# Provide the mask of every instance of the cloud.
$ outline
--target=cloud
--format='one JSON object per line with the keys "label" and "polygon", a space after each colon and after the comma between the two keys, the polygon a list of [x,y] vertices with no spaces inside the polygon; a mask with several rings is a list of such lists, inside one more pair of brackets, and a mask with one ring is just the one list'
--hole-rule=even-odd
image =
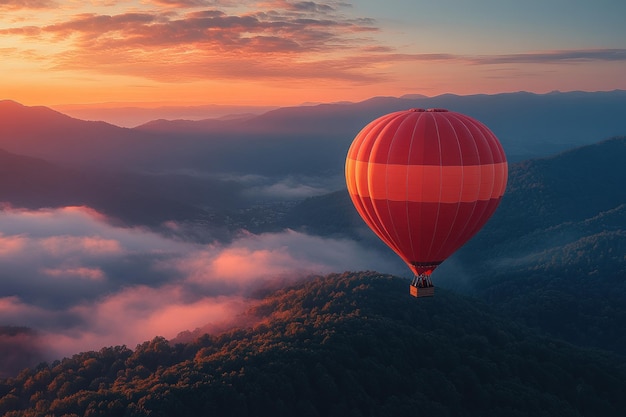
{"label": "cloud", "polygon": [[[397,49],[378,39],[383,23],[369,17],[354,17],[350,4],[339,1],[326,2],[273,0],[252,1],[214,0],[146,0],[137,4],[109,2],[100,2],[102,7],[110,7],[110,15],[93,13],[71,14],[82,8],[62,7],[53,24],[38,24],[36,19],[19,20],[0,29],[0,37],[23,38],[27,41],[21,43],[9,38],[10,45],[38,45],[32,50],[5,48],[7,57],[27,61],[52,71],[77,71],[117,76],[121,75],[168,83],[182,83],[202,81],[240,81],[246,83],[262,83],[266,87],[275,83],[282,88],[298,87],[307,82],[323,83],[325,88],[336,86],[345,88],[380,83],[398,83],[398,78],[392,76],[395,66],[406,70],[408,65],[428,63],[490,66],[510,64],[515,66],[517,74],[533,74],[531,66],[535,64],[622,62],[626,59],[626,49],[588,49],[545,51],[514,54],[470,55],[447,53],[398,53]],[[3,3],[5,8],[48,7],[56,3],[48,0],[14,0]],[[434,73],[438,72],[436,66],[429,66]]]}
{"label": "cloud", "polygon": [[56,6],[58,2],[51,0],[3,0],[0,4],[0,9],[16,10],[23,9],[39,9],[52,8]]}
{"label": "cloud", "polygon": [[345,182],[344,176],[338,177],[329,176],[319,177],[292,175],[284,176],[277,178],[268,177],[257,175],[246,175],[242,176],[222,176],[223,179],[244,184],[246,188],[244,194],[245,197],[250,197],[256,200],[299,200],[332,192],[342,188]]}
{"label": "cloud", "polygon": [[595,61],[626,61],[626,49],[599,49],[562,50],[550,51],[545,51],[533,53],[507,54],[499,55],[470,57],[466,58],[473,63],[486,65],[495,64],[525,63],[529,64],[544,63],[565,63]]}
{"label": "cloud", "polygon": [[294,200],[323,194],[328,192],[328,190],[309,185],[296,183],[286,180],[268,186],[262,187],[256,190],[259,195],[263,195],[269,198],[286,199],[290,199]]}
{"label": "cloud", "polygon": [[237,4],[235,1],[227,0],[151,0],[152,3],[161,6],[180,8],[191,8],[213,6],[224,7],[233,6]]}
{"label": "cloud", "polygon": [[377,46],[375,47],[363,47],[364,54],[352,57],[351,60],[362,65],[372,65],[376,63],[393,62],[461,62],[478,65],[517,64],[573,63],[578,62],[603,61],[626,61],[626,49],[592,49],[570,50],[544,51],[532,53],[481,55],[464,55],[441,53],[418,54],[394,53],[393,49]]}
{"label": "cloud", "polygon": [[[308,78],[341,80],[372,81],[365,68],[348,64],[348,60],[337,60],[330,57],[339,52],[358,51],[369,39],[362,36],[379,31],[372,19],[352,19],[341,14],[341,3],[333,5],[311,2],[273,2],[259,8],[237,13],[229,13],[216,9],[195,10],[182,14],[163,11],[129,12],[112,15],[82,14],[65,17],[65,21],[45,26],[10,27],[0,30],[0,35],[20,36],[43,42],[65,45],[64,50],[44,56],[53,68],[65,70],[93,70],[103,73],[132,75],[160,81],[180,81],[200,79],[231,79]],[[222,2],[160,0],[159,5],[186,7],[207,6],[229,4]]]}
{"label": "cloud", "polygon": [[308,235],[291,230],[257,235],[245,232],[228,244],[199,244],[162,236],[147,229],[120,227],[110,223],[106,217],[86,207],[67,207],[34,211],[7,209],[0,211],[0,265],[0,324],[34,329],[48,360],[82,351],[98,349],[104,346],[125,344],[132,347],[157,335],[171,338],[180,332],[210,324],[216,325],[231,322],[253,302],[250,298],[258,289],[282,285],[317,274],[367,269],[388,271],[394,268],[393,262],[382,260],[375,252],[347,239],[331,239]]}
{"label": "cloud", "polygon": [[83,303],[72,308],[70,313],[82,319],[74,326],[53,332],[46,332],[41,336],[47,345],[52,347],[54,352],[65,355],[78,350],[97,350],[104,346],[112,346],[125,344],[132,348],[139,342],[149,340],[158,334],[171,338],[183,330],[196,328],[209,323],[233,322],[250,304],[240,296],[234,295],[227,296],[193,295],[186,293],[183,285],[169,284],[158,288],[142,285],[129,287],[121,291],[105,296],[93,303]]}

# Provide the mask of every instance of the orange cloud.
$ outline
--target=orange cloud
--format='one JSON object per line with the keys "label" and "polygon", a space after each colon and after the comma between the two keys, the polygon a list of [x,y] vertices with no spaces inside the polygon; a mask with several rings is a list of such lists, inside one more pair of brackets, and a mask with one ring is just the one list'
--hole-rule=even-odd
{"label": "orange cloud", "polygon": [[20,252],[26,247],[27,241],[25,237],[17,235],[18,236],[10,236],[4,237],[0,232],[0,257],[8,257]]}
{"label": "orange cloud", "polygon": [[14,315],[18,315],[25,312],[31,308],[25,304],[16,296],[7,296],[5,297],[0,297],[0,310],[3,314]]}
{"label": "orange cloud", "polygon": [[212,6],[233,6],[238,3],[234,1],[224,0],[151,0],[151,2],[157,5],[168,7],[183,8],[190,8]]}
{"label": "orange cloud", "polygon": [[16,10],[21,9],[35,9],[52,8],[56,6],[58,2],[51,0],[5,0],[0,3],[0,9]]}
{"label": "orange cloud", "polygon": [[85,319],[85,325],[77,332],[58,332],[46,335],[47,343],[59,354],[68,355],[75,352],[78,346],[85,350],[97,350],[104,346],[125,344],[132,347],[157,335],[173,338],[181,331],[195,328],[211,323],[217,325],[235,321],[238,315],[250,306],[250,301],[238,296],[202,296],[191,299],[177,286],[170,285],[159,288],[153,288],[146,286],[136,286],[108,296],[95,303],[87,303],[74,307],[72,313]]}
{"label": "orange cloud", "polygon": [[[187,79],[218,79],[309,78],[343,80],[354,79],[360,83],[373,80],[364,66],[350,65],[348,60],[337,60],[333,55],[358,50],[368,41],[359,35],[378,31],[371,19],[347,19],[330,6],[309,2],[296,3],[278,2],[270,5],[281,7],[231,15],[215,9],[191,12],[183,15],[154,12],[131,12],[114,15],[82,14],[69,17],[64,21],[45,26],[27,26],[2,29],[0,35],[20,36],[39,41],[66,45],[61,52],[49,54],[48,58],[56,70],[87,70],[113,74],[133,75],[159,81],[179,81]],[[166,2],[194,6],[204,2],[192,1]]]}

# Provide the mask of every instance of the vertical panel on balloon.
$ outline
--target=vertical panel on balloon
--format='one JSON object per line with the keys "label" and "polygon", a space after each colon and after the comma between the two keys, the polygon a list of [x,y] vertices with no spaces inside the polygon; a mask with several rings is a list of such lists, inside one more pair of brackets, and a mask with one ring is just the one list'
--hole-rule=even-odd
{"label": "vertical panel on balloon", "polygon": [[421,166],[426,164],[427,153],[425,137],[425,132],[430,118],[424,113],[417,113],[412,134],[410,138],[411,145],[407,160],[407,164],[414,166]]}
{"label": "vertical panel on balloon", "polygon": [[439,203],[410,202],[408,206],[413,236],[413,257],[412,261],[423,262],[438,261],[442,259],[428,259],[428,254],[435,232],[435,226],[439,208]]}
{"label": "vertical panel on balloon", "polygon": [[419,148],[411,151],[411,156],[408,162],[412,165],[441,165],[441,155],[439,143],[439,134],[436,122],[433,116],[433,113],[421,113],[419,131],[420,135],[415,134],[413,138],[413,142],[418,144]]}
{"label": "vertical panel on balloon", "polygon": [[464,232],[470,228],[473,223],[474,207],[475,209],[476,202],[459,202],[457,205],[457,210],[454,221],[450,229],[450,233],[446,241],[442,245],[437,252],[433,252],[432,256],[439,259],[445,259],[462,245]]}
{"label": "vertical panel on balloon", "polygon": [[468,127],[466,118],[459,114],[460,113],[451,112],[449,118],[450,123],[453,125],[458,138],[458,143],[462,157],[462,163],[459,165],[467,166],[478,165],[480,162],[478,151],[472,134],[473,130]]}
{"label": "vertical panel on balloon", "polygon": [[471,133],[472,139],[476,147],[479,159],[479,164],[481,165],[494,163],[494,157],[490,141],[488,138],[491,137],[491,133],[485,130],[484,126],[479,125],[474,121],[467,119],[466,125]]}
{"label": "vertical panel on balloon", "polygon": [[483,203],[485,207],[480,217],[477,218],[477,220],[473,226],[471,233],[468,235],[467,240],[468,240],[473,236],[483,227],[493,214],[500,202],[501,198],[494,198],[484,202],[482,201],[479,203]]}
{"label": "vertical panel on balloon", "polygon": [[436,227],[433,232],[432,239],[427,252],[426,257],[430,260],[441,260],[441,258],[437,258],[447,242],[450,235],[452,225],[454,224],[459,208],[459,203],[442,203],[438,205],[438,209]]}
{"label": "vertical panel on balloon", "polygon": [[459,248],[479,231],[481,227],[485,224],[497,206],[499,199],[494,199],[485,201],[481,200],[477,201],[474,205],[471,217],[469,218],[465,228],[459,232],[455,241],[450,243],[450,247],[453,248],[450,254]]}
{"label": "vertical panel on balloon", "polygon": [[[440,154],[440,164],[443,166],[453,165],[451,166],[460,166],[462,163],[462,157],[460,152],[459,141],[457,137],[458,134],[455,130],[453,126],[449,121],[445,113],[432,113],[432,114],[437,125],[438,137],[439,141],[438,145]],[[464,134],[461,130],[460,134]]]}
{"label": "vertical panel on balloon", "polygon": [[[379,131],[376,142],[372,147],[372,151],[369,158],[369,162],[385,164],[390,163],[396,163],[405,164],[407,159],[409,144],[407,140],[401,140],[397,141],[396,146],[398,149],[397,155],[395,155],[390,151],[395,138],[405,139],[402,135],[406,133],[406,130],[411,128],[408,123],[404,123],[408,116],[406,114],[395,113],[396,117],[388,120],[385,126]],[[394,162],[394,156],[400,157],[400,162]],[[400,134],[397,133],[400,128]]]}

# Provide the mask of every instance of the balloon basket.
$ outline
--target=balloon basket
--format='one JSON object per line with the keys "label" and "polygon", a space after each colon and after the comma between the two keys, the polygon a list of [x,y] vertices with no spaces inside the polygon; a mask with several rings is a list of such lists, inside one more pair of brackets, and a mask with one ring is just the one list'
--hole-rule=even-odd
{"label": "balloon basket", "polygon": [[434,287],[419,287],[414,285],[410,285],[410,295],[417,298],[424,297],[430,297],[434,296]]}

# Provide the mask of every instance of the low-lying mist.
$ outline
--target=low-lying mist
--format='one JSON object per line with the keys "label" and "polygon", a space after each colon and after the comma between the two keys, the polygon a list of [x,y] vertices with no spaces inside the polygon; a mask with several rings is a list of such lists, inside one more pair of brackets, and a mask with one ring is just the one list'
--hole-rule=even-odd
{"label": "low-lying mist", "polygon": [[[318,274],[349,270],[397,271],[399,265],[389,258],[346,238],[323,238],[287,229],[274,233],[253,234],[242,230],[230,243],[203,244],[184,240],[180,235],[166,236],[143,227],[122,227],[111,222],[109,218],[88,207],[64,207],[55,209],[30,210],[5,208],[0,214],[0,261],[2,265],[0,295],[0,324],[29,330],[20,332],[5,332],[0,340],[0,350],[15,352],[28,344],[28,352],[36,352],[21,357],[24,366],[32,366],[39,360],[51,360],[82,351],[123,344],[130,347],[159,335],[172,338],[182,331],[206,325],[230,322],[254,303],[253,293],[260,288],[283,285]],[[168,227],[175,228],[176,222],[170,222]]]}

